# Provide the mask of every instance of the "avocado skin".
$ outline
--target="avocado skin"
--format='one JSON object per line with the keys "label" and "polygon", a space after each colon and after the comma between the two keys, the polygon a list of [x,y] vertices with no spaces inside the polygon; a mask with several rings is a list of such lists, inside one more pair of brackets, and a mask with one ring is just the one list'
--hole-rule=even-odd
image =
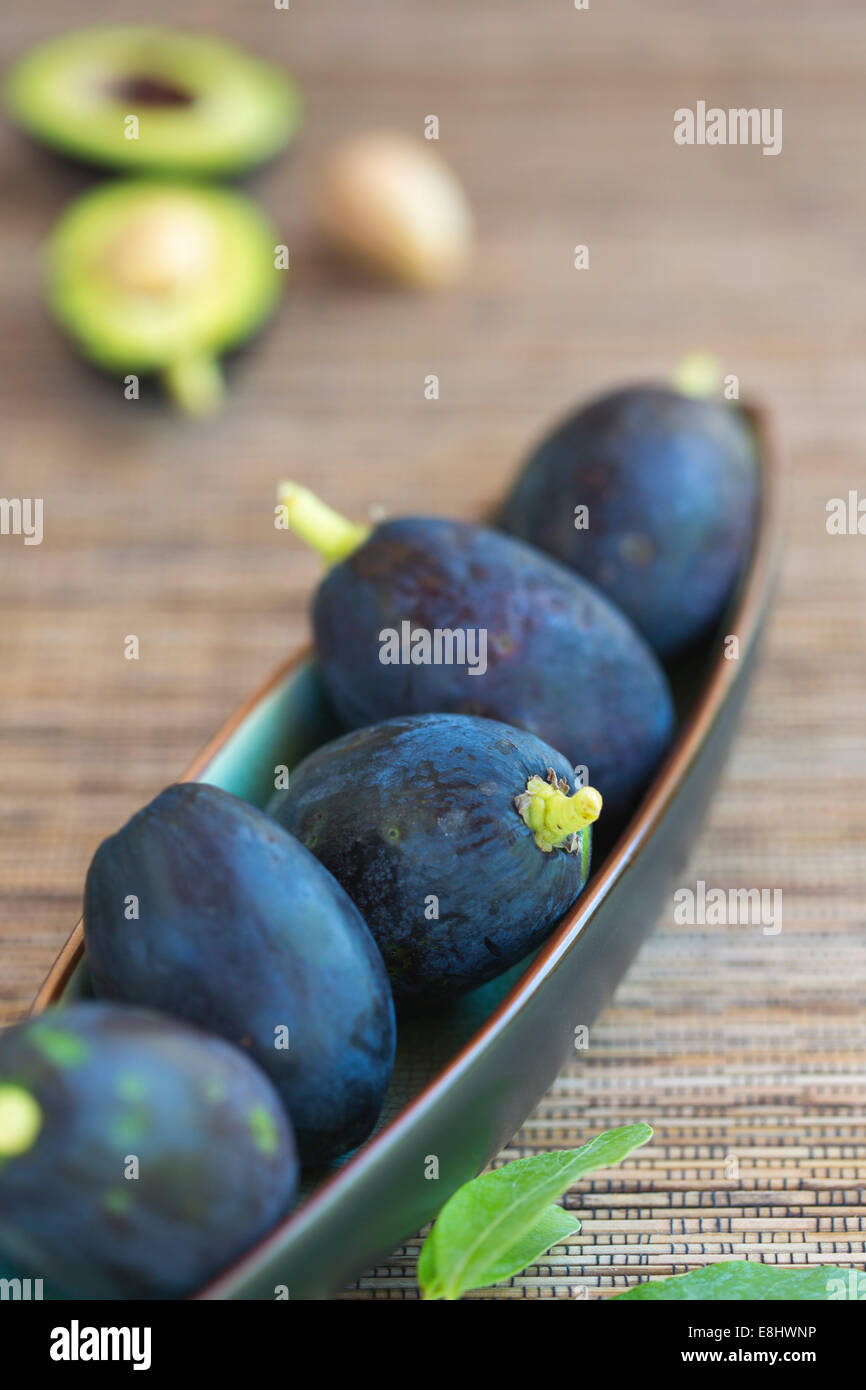
{"label": "avocado skin", "polygon": [[[6,1277],[43,1278],[57,1296],[99,1299],[179,1298],[195,1291],[262,1237],[287,1211],[298,1184],[299,1168],[292,1131],[272,1084],[240,1051],[189,1026],[141,1010],[90,1001],[52,1010],[0,1036],[0,1083],[26,1087],[42,1110],[42,1127],[29,1151],[0,1161],[0,1264]],[[132,1155],[140,1162],[138,1179],[123,1176]],[[264,1138],[257,1144],[251,1114],[264,1124]],[[58,1036],[66,1041],[58,1057]]]}
{"label": "avocado skin", "polygon": [[[497,523],[504,531],[538,546],[592,582],[619,606],[661,656],[671,658],[699,640],[719,618],[744,563],[753,534],[758,494],[756,442],[743,412],[731,404],[690,398],[661,387],[634,387],[607,394],[569,417],[537,446],[498,514]],[[573,509],[580,504],[589,507],[589,528],[575,530]]]}
{"label": "avocado skin", "polygon": [[[443,519],[408,518],[382,523],[363,545],[326,575],[314,599],[313,618],[318,657],[325,688],[342,722],[351,729],[402,714],[437,712],[473,713],[528,730],[590,771],[588,780],[604,797],[606,829],[620,825],[655,771],[673,734],[674,713],[666,677],[643,639],[608,600],[584,580],[530,546],[483,527]],[[487,631],[487,672],[475,676],[459,665],[383,665],[379,659],[382,630],[399,629],[404,619],[416,628],[481,628]]]}
{"label": "avocado skin", "polygon": [[[583,831],[578,853],[542,852],[513,804],[532,775],[545,777],[549,768],[573,783],[573,771],[567,759],[531,734],[484,718],[432,713],[393,719],[339,738],[314,752],[291,774],[290,787],[274,796],[268,810],[313,852],[345,888],[360,909],[385,959],[396,999],[401,1005],[438,1004],[499,974],[537,947],[580,893],[589,869],[591,832]],[[438,899],[438,919],[424,917],[432,894]]]}
{"label": "avocado skin", "polygon": [[[94,991],[100,996],[159,1009],[242,1045],[274,1082],[292,1120],[303,1162],[317,1164],[361,1144],[376,1123],[392,1070],[395,1042],[393,1003],[382,959],[356,906],[319,862],[268,816],[219,788],[195,782],[170,786],[97,849],[86,879],[83,928]],[[123,908],[129,894],[139,899],[140,920],[126,921]],[[274,1046],[280,1027],[288,1028],[289,1048]]]}

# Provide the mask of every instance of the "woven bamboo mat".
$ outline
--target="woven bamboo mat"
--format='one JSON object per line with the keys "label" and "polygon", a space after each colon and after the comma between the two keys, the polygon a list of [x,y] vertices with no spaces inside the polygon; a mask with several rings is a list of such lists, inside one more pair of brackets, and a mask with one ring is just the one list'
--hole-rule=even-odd
{"label": "woven bamboo mat", "polygon": [[[579,396],[636,374],[666,374],[683,349],[707,344],[776,415],[792,481],[789,536],[777,605],[743,729],[682,885],[781,889],[785,924],[775,938],[748,927],[678,927],[671,904],[577,1062],[567,1068],[501,1159],[580,1143],[604,1127],[640,1119],[654,1124],[656,1141],[620,1169],[578,1186],[567,1199],[584,1221],[576,1240],[488,1298],[588,1297],[730,1254],[783,1262],[863,1263],[866,1167],[866,873],[863,846],[866,823],[866,539],[826,535],[825,502],[863,484],[866,413],[862,253],[866,23],[858,0],[833,4],[623,0],[577,13],[566,1],[462,0],[296,4],[286,13],[227,0],[185,6],[184,23],[218,29],[294,66],[309,92],[310,123],[296,154],[258,175],[251,186],[284,228],[294,261],[290,298],[275,328],[235,365],[229,411],[214,425],[178,424],[153,398],[133,406],[74,360],[44,318],[36,292],[39,242],[62,204],[87,181],[0,131],[0,170],[7,196],[0,229],[2,495],[45,498],[45,541],[39,548],[0,538],[0,1017],[10,1021],[25,1009],[78,912],[82,875],[98,841],[175,776],[237,701],[302,640],[317,566],[271,527],[274,477],[291,471],[361,517],[371,507],[481,513],[536,434]],[[304,194],[324,144],[351,129],[385,124],[418,130],[429,111],[440,115],[444,149],[471,189],[482,249],[464,288],[432,298],[378,292],[325,263],[310,233]],[[785,145],[778,159],[751,149],[678,150],[671,139],[672,111],[697,100],[784,108]],[[0,29],[5,58],[42,35],[110,14],[103,0],[8,0]],[[342,1298],[414,1298],[415,1240]],[[135,0],[114,0],[111,20],[141,21]],[[571,268],[577,242],[590,245],[590,272]],[[424,376],[440,375],[440,401],[423,400]],[[123,660],[123,638],[139,635],[141,660]],[[149,19],[175,18],[168,0],[151,0]]]}

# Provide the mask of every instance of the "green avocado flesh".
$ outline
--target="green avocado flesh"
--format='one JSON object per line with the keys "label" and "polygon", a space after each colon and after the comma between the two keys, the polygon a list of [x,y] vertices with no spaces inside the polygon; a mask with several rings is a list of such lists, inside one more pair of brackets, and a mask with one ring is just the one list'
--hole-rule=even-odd
{"label": "green avocado flesh", "polygon": [[100,186],[75,201],[63,215],[49,243],[47,257],[47,299],[53,314],[87,357],[106,370],[123,374],[159,372],[178,405],[192,413],[205,413],[216,404],[222,391],[216,355],[247,338],[274,309],[282,288],[282,272],[274,267],[279,235],[252,201],[229,189],[146,180],[119,181]]}
{"label": "green avocado flesh", "polygon": [[12,119],[33,137],[70,156],[99,166],[135,172],[211,177],[231,174],[269,159],[292,139],[301,118],[299,89],[282,71],[210,36],[149,27],[102,27],[75,31],[39,45],[12,68],[5,85],[5,102]]}

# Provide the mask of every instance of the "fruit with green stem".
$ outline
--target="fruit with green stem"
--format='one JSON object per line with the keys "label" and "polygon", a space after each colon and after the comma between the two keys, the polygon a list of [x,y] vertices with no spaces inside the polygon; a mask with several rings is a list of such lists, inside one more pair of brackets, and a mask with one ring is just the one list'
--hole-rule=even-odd
{"label": "fruit with green stem", "polygon": [[242,1254],[286,1214],[298,1184],[299,1168],[292,1126],[269,1079],[240,1049],[185,1024],[138,1008],[88,1001],[53,1009],[6,1031],[0,1038],[0,1267],[5,1277],[44,1279],[56,1296],[67,1298],[178,1298],[190,1294]]}
{"label": "fruit with green stem", "polygon": [[608,832],[618,828],[660,762],[673,731],[673,711],[667,681],[652,652],[627,621],[594,587],[531,547],[483,527],[436,518],[402,518],[367,528],[346,520],[304,488],[288,482],[279,489],[288,527],[319,551],[329,569],[314,598],[313,620],[319,666],[327,693],[345,727],[355,728],[394,716],[427,712],[477,714],[524,729],[563,752],[604,797]]}
{"label": "fruit with green stem", "polygon": [[315,751],[292,772],[289,787],[274,797],[269,812],[321,861],[359,907],[384,958],[396,1000],[414,1006],[444,1001],[501,973],[537,947],[581,892],[590,866],[591,827],[601,812],[602,799],[594,787],[573,787],[573,772],[566,758],[531,734],[487,719],[450,714],[427,714],[392,719],[347,735]]}
{"label": "fruit with green stem", "polygon": [[693,354],[677,369],[677,388],[638,386],[607,394],[569,416],[535,448],[500,510],[496,521],[505,532],[539,547],[602,590],[625,613],[660,655],[670,659],[702,638],[717,621],[743,567],[754,528],[758,497],[757,446],[749,420],[737,404],[712,397],[713,362],[703,354]]}

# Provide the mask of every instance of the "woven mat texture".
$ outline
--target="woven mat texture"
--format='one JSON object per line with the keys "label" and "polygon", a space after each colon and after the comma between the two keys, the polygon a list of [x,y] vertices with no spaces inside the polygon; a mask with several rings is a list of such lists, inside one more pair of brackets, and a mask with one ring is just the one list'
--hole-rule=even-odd
{"label": "woven mat texture", "polygon": [[[598,1297],[648,1274],[685,1270],[728,1253],[786,1262],[863,1263],[866,1204],[866,936],[864,932],[866,538],[826,535],[825,501],[864,484],[864,217],[866,17],[858,0],[729,0],[619,0],[578,11],[567,0],[293,1],[289,12],[235,0],[190,0],[183,22],[224,33],[293,66],[308,92],[308,124],[297,150],[248,182],[282,227],[292,251],[291,289],[277,324],[233,366],[228,411],[214,424],[180,423],[152,394],[135,405],[77,361],[55,333],[38,302],[39,244],[66,200],[91,181],[0,127],[0,171],[6,192],[0,229],[2,495],[44,497],[46,538],[39,548],[0,537],[0,1013],[7,1022],[23,1013],[77,915],[83,874],[97,842],[174,776],[238,701],[304,638],[317,562],[272,529],[273,479],[288,471],[351,510],[482,512],[536,435],[580,396],[632,376],[668,373],[681,351],[706,344],[774,414],[791,477],[789,531],[778,599],[742,731],[684,881],[783,890],[784,928],[775,938],[748,927],[677,927],[671,906],[592,1034],[590,1050],[564,1071],[502,1158],[578,1144],[602,1128],[640,1119],[655,1125],[655,1143],[617,1171],[578,1186],[567,1199],[585,1223],[572,1243],[486,1298]],[[479,253],[468,283],[454,292],[416,297],[369,286],[323,257],[310,224],[309,189],[325,145],[351,130],[390,125],[420,132],[427,114],[440,116],[441,148],[466,181],[478,219]],[[784,151],[674,146],[673,111],[697,102],[784,109]],[[136,0],[6,0],[0,32],[4,61],[42,37],[83,22],[142,20]],[[341,1296],[356,1299],[413,1299],[416,1241]],[[176,5],[150,0],[148,20],[175,20]],[[123,660],[124,636],[139,635],[141,660]],[[590,246],[590,270],[573,270],[575,244]],[[424,400],[424,377],[440,376],[440,400]]]}

